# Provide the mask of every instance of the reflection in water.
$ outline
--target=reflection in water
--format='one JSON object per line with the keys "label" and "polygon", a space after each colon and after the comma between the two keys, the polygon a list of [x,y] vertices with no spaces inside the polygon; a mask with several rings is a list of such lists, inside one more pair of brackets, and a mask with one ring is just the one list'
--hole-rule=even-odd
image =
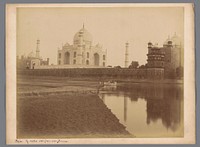
{"label": "reflection in water", "polygon": [[119,118],[120,122],[126,126],[128,131],[137,137],[164,137],[183,136],[183,92],[182,85],[162,84],[133,84],[129,85],[121,85],[113,89],[108,89],[101,91],[100,96],[104,102],[111,111]]}
{"label": "reflection in water", "polygon": [[127,119],[127,98],[128,97],[124,96],[124,119],[125,123]]}

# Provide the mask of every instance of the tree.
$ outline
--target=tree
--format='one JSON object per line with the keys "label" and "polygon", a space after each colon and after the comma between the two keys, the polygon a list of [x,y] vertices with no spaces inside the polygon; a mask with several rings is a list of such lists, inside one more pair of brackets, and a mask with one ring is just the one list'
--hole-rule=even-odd
{"label": "tree", "polygon": [[143,65],[140,66],[138,67],[142,69],[147,68],[147,64]]}
{"label": "tree", "polygon": [[138,61],[132,61],[130,66],[128,67],[131,68],[138,68],[139,64]]}
{"label": "tree", "polygon": [[113,67],[119,69],[122,67],[118,65],[118,66]]}

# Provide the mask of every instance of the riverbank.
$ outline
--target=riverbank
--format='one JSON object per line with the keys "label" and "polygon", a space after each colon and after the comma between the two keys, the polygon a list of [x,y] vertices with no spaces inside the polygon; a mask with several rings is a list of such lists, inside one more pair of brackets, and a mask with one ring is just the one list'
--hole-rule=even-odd
{"label": "riverbank", "polygon": [[18,138],[55,138],[88,137],[130,137],[129,132],[125,130],[125,127],[121,124],[116,116],[112,114],[111,110],[107,108],[101,99],[97,95],[91,94],[77,94],[75,95],[71,93],[69,94],[57,94],[33,96],[22,96],[18,97],[17,102],[17,134]]}
{"label": "riverbank", "polygon": [[118,80],[119,83],[123,84],[127,83],[125,84],[138,83],[145,83],[160,84],[183,84],[183,80],[175,79],[168,79],[158,80],[144,79],[134,79],[128,80],[122,79],[124,80]]}
{"label": "riverbank", "polygon": [[89,137],[93,138],[98,137],[106,138],[113,137],[111,138],[124,137],[133,137],[119,121],[119,120],[103,102],[97,95],[97,90],[98,82],[94,81],[81,81],[44,77],[45,78],[39,77],[28,78],[22,77],[24,78],[18,78],[17,85],[17,137],[20,138],[80,138]]}
{"label": "riverbank", "polygon": [[[82,78],[84,77],[77,78],[79,77],[64,77],[46,76],[18,76],[18,78],[17,79],[19,84],[24,84],[24,82],[27,83],[26,81],[28,81],[29,83],[30,80],[34,82],[40,81],[40,84],[42,85],[36,85],[37,87],[40,86],[44,86],[53,88],[59,86],[65,86],[69,85],[81,88],[84,87],[92,88],[93,90],[97,88],[99,86],[99,82],[112,80],[113,81],[117,81],[119,85],[124,84],[144,83],[157,84],[182,84],[184,83],[183,79],[169,79],[157,80],[143,79],[139,79],[121,78],[114,78],[98,77],[94,77],[90,78],[86,77]],[[51,81],[53,85],[48,85],[49,81],[51,84]],[[32,90],[35,87],[31,87]],[[42,80],[44,83],[41,84]],[[48,84],[45,84],[46,83]]]}

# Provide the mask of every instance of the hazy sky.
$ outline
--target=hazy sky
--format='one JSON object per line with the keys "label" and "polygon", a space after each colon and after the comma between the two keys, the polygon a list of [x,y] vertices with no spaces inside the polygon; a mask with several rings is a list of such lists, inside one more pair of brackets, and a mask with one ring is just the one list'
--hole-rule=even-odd
{"label": "hazy sky", "polygon": [[32,51],[36,51],[36,40],[40,38],[40,55],[44,58],[50,57],[50,63],[57,64],[57,49],[62,47],[62,43],[67,43],[72,44],[74,35],[82,28],[83,23],[85,24],[85,28],[93,35],[93,45],[99,43],[103,45],[103,48],[107,49],[107,65],[117,65],[124,66],[125,52],[125,42],[130,42],[129,55],[129,62],[136,59],[141,64],[146,64],[147,44],[148,42],[157,43],[160,47],[168,37],[168,35],[172,36],[175,32],[181,37],[183,37],[183,18],[184,12],[183,8],[141,8],[131,7],[129,8],[18,8],[17,15],[17,53],[20,57],[23,54],[27,55]]}

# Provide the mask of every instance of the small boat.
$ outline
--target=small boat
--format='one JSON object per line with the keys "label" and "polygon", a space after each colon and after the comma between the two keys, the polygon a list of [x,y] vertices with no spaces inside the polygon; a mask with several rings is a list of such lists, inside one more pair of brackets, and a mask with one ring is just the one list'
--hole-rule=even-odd
{"label": "small boat", "polygon": [[100,84],[103,86],[117,86],[117,82],[113,81],[109,81],[107,82],[101,82]]}

